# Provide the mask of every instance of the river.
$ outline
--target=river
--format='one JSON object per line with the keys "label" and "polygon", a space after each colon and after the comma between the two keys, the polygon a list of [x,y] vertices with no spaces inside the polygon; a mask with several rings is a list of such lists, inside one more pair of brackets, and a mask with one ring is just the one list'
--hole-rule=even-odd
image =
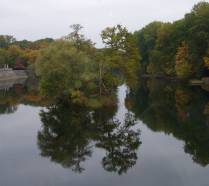
{"label": "river", "polygon": [[16,85],[12,88],[0,91],[0,186],[65,186],[69,185],[78,186],[150,186],[209,186],[209,93],[198,87],[192,87],[164,82],[149,81],[143,82],[136,88],[130,91],[125,85],[118,87],[118,103],[116,108],[98,110],[90,112],[84,109],[72,107],[66,108],[61,105],[45,108],[45,102],[39,98],[36,92],[22,85]]}

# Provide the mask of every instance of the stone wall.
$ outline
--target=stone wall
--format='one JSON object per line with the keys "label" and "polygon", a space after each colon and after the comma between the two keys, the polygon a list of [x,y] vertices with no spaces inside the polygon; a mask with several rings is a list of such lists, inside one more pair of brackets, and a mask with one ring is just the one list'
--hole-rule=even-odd
{"label": "stone wall", "polygon": [[26,70],[15,70],[8,68],[2,68],[4,69],[0,69],[0,81],[15,79],[26,79],[28,77],[25,71]]}

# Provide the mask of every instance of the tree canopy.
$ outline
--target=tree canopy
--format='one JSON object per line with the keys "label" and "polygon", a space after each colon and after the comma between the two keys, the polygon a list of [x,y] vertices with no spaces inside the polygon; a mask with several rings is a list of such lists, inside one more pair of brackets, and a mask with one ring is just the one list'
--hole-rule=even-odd
{"label": "tree canopy", "polygon": [[[138,49],[142,56],[142,73],[146,73],[156,75],[161,74],[167,76],[173,76],[178,75],[181,68],[176,68],[176,58],[179,54],[180,47],[183,42],[187,43],[188,51],[183,58],[188,58],[190,59],[189,66],[184,64],[183,71],[185,70],[184,74],[185,73],[190,74],[191,68],[192,65],[192,77],[201,77],[209,74],[208,70],[204,64],[204,57],[205,57],[209,47],[209,3],[205,2],[200,2],[194,6],[191,12],[185,15],[183,19],[176,21],[172,23],[154,22],[146,26],[140,30],[134,33],[136,39],[138,44]],[[189,77],[187,76],[181,76],[181,78]]]}

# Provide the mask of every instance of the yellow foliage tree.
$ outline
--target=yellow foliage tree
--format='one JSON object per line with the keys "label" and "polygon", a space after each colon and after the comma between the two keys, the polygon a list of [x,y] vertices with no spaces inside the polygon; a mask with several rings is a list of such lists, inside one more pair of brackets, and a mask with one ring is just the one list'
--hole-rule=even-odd
{"label": "yellow foliage tree", "polygon": [[209,69],[209,57],[204,57],[204,62],[205,66]]}
{"label": "yellow foliage tree", "polygon": [[189,55],[189,49],[188,44],[185,43],[187,42],[182,42],[182,44],[177,50],[176,57],[176,61],[175,68],[177,77],[182,78],[188,78],[192,73],[192,66],[190,62]]}
{"label": "yellow foliage tree", "polygon": [[209,69],[209,49],[207,54],[203,59],[205,67]]}

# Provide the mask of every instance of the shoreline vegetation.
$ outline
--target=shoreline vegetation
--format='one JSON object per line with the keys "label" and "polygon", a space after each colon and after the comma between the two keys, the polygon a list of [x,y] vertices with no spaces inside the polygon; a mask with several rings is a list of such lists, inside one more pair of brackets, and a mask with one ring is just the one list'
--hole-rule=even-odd
{"label": "shoreline vegetation", "polygon": [[202,1],[194,6],[190,13],[186,14],[183,19],[170,23],[154,21],[143,28],[133,33],[129,32],[126,27],[119,25],[105,28],[100,34],[105,48],[100,49],[96,48],[94,43],[82,34],[83,27],[77,23],[71,26],[72,32],[66,36],[56,40],[51,38],[47,38],[32,42],[26,40],[18,41],[12,36],[4,35],[0,35],[0,67],[6,64],[11,68],[23,65],[38,77],[40,90],[42,96],[54,100],[61,99],[75,103],[91,107],[100,107],[104,105],[111,105],[115,103],[117,86],[126,83],[130,88],[134,88],[138,82],[140,77],[145,78],[153,78],[187,82],[193,85],[209,85],[209,3]]}

